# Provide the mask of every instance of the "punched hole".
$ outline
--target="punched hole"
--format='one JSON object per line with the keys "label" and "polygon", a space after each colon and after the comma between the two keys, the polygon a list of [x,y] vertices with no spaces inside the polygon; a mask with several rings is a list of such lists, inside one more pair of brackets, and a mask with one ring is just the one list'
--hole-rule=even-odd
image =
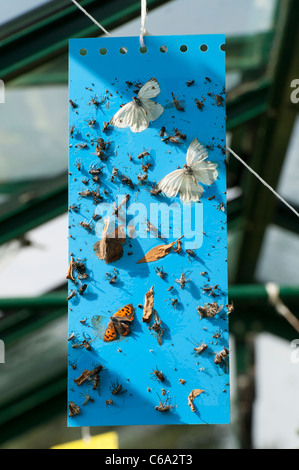
{"label": "punched hole", "polygon": [[167,46],[163,45],[165,46],[161,46],[160,48],[160,52],[162,53],[166,53],[168,49]]}
{"label": "punched hole", "polygon": [[141,46],[139,50],[141,51],[139,52],[143,54],[147,52],[147,48],[145,46],[142,46],[142,48]]}
{"label": "punched hole", "polygon": [[82,47],[79,51],[79,53],[81,56],[85,56],[87,53],[87,49],[83,48]]}
{"label": "punched hole", "polygon": [[107,53],[107,49],[105,48],[101,48],[99,51],[99,52],[101,55],[105,55]]}
{"label": "punched hole", "polygon": [[126,54],[127,52],[127,48],[123,47],[121,47],[119,52],[122,54]]}
{"label": "punched hole", "polygon": [[221,51],[224,51],[225,53],[226,49],[226,44],[222,44],[220,47]]}
{"label": "punched hole", "polygon": [[186,45],[181,45],[180,47],[180,51],[185,53],[187,50],[188,49]]}
{"label": "punched hole", "polygon": [[206,52],[208,50],[208,46],[206,44],[202,44],[200,47],[200,49],[202,52]]}

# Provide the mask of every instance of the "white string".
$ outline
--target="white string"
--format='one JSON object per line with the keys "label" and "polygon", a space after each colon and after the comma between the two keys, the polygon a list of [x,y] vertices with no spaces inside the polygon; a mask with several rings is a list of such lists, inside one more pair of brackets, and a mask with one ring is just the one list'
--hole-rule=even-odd
{"label": "white string", "polygon": [[250,167],[231,149],[227,146],[227,150],[245,166],[258,180],[266,187],[284,204],[299,218],[299,213],[281,196],[267,183]]}
{"label": "white string", "polygon": [[79,4],[76,0],[70,0],[89,18],[89,19],[103,31],[106,35],[111,36],[111,34],[98,22]]}
{"label": "white string", "polygon": [[144,35],[148,35],[145,24],[146,24],[147,8],[147,1],[145,0],[141,0],[141,22],[140,39],[140,43],[141,47],[145,47],[144,40]]}
{"label": "white string", "polygon": [[265,286],[266,291],[267,291],[269,303],[274,306],[277,312],[278,313],[284,317],[294,328],[298,333],[299,331],[299,321],[283,302],[279,296],[280,292],[280,290],[279,286],[275,283],[267,283]]}

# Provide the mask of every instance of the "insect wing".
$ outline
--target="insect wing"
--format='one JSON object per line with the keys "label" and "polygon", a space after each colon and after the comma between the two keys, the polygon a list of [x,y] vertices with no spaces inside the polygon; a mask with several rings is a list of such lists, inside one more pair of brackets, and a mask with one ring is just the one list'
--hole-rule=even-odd
{"label": "insect wing", "polygon": [[184,174],[183,179],[179,190],[179,194],[181,199],[183,203],[186,203],[200,201],[200,199],[203,193],[203,188],[194,181],[194,179],[193,175],[188,175]]}
{"label": "insect wing", "polygon": [[186,156],[187,165],[193,168],[194,164],[202,162],[208,158],[208,153],[206,149],[201,145],[196,137],[190,144],[188,149],[187,152],[187,158]]}
{"label": "insect wing", "polygon": [[127,336],[130,332],[130,325],[120,320],[115,317],[111,317],[111,321],[117,333],[122,336]]}
{"label": "insect wing", "polygon": [[180,189],[184,176],[184,170],[180,169],[172,172],[164,177],[157,185],[158,189],[162,191],[167,197],[175,197]]}
{"label": "insect wing", "polygon": [[202,161],[204,162],[195,163],[192,167],[193,173],[196,180],[206,185],[210,185],[214,183],[216,180],[218,176],[217,163],[213,163],[209,161]]}
{"label": "insect wing", "polygon": [[113,316],[114,319],[119,321],[132,322],[134,319],[134,308],[132,304],[128,304],[116,312]]}
{"label": "insect wing", "polygon": [[110,342],[116,339],[117,337],[117,333],[113,322],[110,320],[107,326],[103,339],[104,342]]}
{"label": "insect wing", "polygon": [[141,100],[154,98],[160,94],[160,87],[158,82],[155,78],[151,78],[148,82],[146,82],[144,86],[140,89],[137,96]]}
{"label": "insect wing", "polygon": [[163,106],[162,106],[154,101],[147,99],[142,99],[141,101],[142,105],[145,110],[147,117],[150,121],[154,121],[159,118],[162,114],[164,110]]}

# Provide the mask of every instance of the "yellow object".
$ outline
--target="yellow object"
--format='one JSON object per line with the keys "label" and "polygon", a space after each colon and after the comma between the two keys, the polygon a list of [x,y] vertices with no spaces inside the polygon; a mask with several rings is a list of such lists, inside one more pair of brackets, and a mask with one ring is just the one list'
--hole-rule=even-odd
{"label": "yellow object", "polygon": [[110,432],[104,433],[99,435],[87,437],[87,438],[70,442],[52,447],[52,449],[118,449],[118,436],[116,432]]}

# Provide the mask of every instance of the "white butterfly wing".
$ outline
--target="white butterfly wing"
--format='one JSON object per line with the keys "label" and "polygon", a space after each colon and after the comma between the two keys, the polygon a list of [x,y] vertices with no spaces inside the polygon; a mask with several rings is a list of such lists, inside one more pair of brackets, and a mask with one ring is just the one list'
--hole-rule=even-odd
{"label": "white butterfly wing", "polygon": [[218,176],[217,163],[213,163],[206,160],[208,157],[208,153],[206,149],[200,144],[196,137],[191,143],[188,149],[187,154],[187,165],[191,167],[196,180],[206,185],[210,185],[215,182]]}
{"label": "white butterfly wing", "polygon": [[164,110],[163,106],[160,105],[160,104],[148,99],[141,99],[141,101],[142,105],[145,110],[146,113],[149,120],[149,121],[153,121],[159,118],[163,112]]}
{"label": "white butterfly wing", "polygon": [[202,195],[204,191],[202,187],[195,182],[193,177],[192,175],[184,174],[183,179],[179,190],[179,194],[181,199],[183,203],[195,202],[200,201]]}
{"label": "white butterfly wing", "polygon": [[192,166],[193,174],[197,181],[202,183],[206,185],[210,185],[214,183],[216,180],[218,176],[218,171],[217,169],[218,165],[217,163],[213,163],[209,161],[205,161],[197,163],[196,164]]}
{"label": "white butterfly wing", "polygon": [[110,124],[116,127],[122,128],[129,127],[131,128],[132,132],[140,132],[146,129],[149,125],[149,120],[146,113],[145,109],[143,107],[136,105],[133,101],[128,103],[121,108],[117,112],[110,121]]}
{"label": "white butterfly wing", "polygon": [[208,153],[206,149],[200,144],[197,138],[195,138],[191,143],[188,149],[187,154],[186,161],[187,159],[187,165],[191,167],[196,163],[204,161],[208,157]]}
{"label": "white butterfly wing", "polygon": [[149,99],[154,98],[159,95],[160,91],[160,87],[158,82],[155,78],[151,78],[148,82],[146,82],[144,86],[139,90],[138,95],[137,95],[139,99]]}
{"label": "white butterfly wing", "polygon": [[178,193],[181,187],[184,176],[184,170],[180,169],[178,169],[165,176],[157,185],[158,189],[160,189],[166,196],[170,198],[175,197]]}

